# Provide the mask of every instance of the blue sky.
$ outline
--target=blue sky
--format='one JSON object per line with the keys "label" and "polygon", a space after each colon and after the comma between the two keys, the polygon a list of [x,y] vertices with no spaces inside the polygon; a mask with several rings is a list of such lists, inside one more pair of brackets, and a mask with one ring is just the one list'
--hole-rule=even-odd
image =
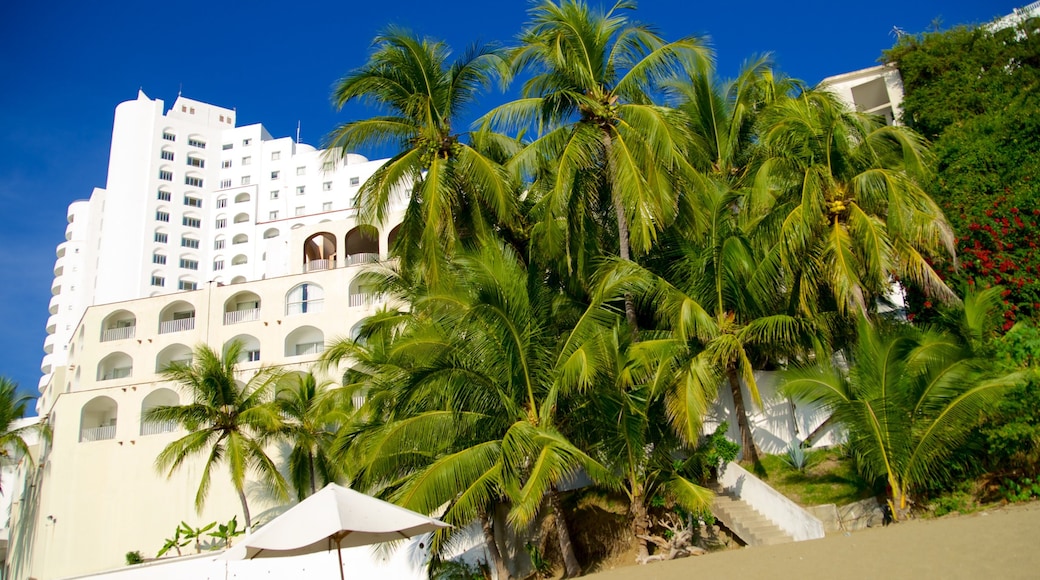
{"label": "blue sky", "polygon": [[[66,205],[105,185],[113,113],[117,103],[135,98],[139,88],[170,106],[178,94],[238,110],[238,125],[262,122],[274,136],[294,135],[299,121],[304,142],[315,144],[337,123],[366,114],[356,107],[337,113],[329,104],[330,85],[341,75],[365,63],[373,36],[390,23],[445,40],[459,53],[472,42],[511,43],[522,27],[530,4],[525,0],[422,2],[410,0],[387,2],[294,2],[259,0],[248,3],[184,0],[174,3],[57,0],[41,2],[15,1],[0,5],[0,271],[8,281],[0,286],[0,374],[18,381],[27,392],[36,393],[56,246],[64,237]],[[633,18],[655,26],[667,40],[689,35],[707,35],[715,52],[720,77],[734,76],[743,60],[770,51],[780,71],[813,84],[830,75],[872,66],[894,41],[893,26],[914,33],[931,28],[938,17],[943,27],[987,21],[1025,3],[1005,0],[881,1],[868,4],[813,0],[791,3],[750,0],[723,4],[676,0],[642,0]],[[480,108],[489,108],[505,100],[502,94],[490,94]]]}

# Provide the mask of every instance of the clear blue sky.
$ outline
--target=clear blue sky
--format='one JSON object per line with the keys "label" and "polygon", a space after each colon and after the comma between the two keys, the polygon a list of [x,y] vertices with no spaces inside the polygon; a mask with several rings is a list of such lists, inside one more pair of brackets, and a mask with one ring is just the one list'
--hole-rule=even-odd
{"label": "clear blue sky", "polygon": [[[117,103],[135,98],[138,88],[170,106],[180,90],[188,97],[238,110],[238,125],[262,122],[274,136],[293,136],[300,121],[303,141],[316,145],[335,123],[366,114],[362,109],[334,112],[328,98],[331,84],[344,73],[365,63],[373,36],[391,22],[446,41],[459,52],[472,42],[512,42],[526,20],[527,0],[421,2],[413,0],[362,2],[257,1],[239,3],[187,0],[171,3],[64,0],[41,2],[13,0],[0,5],[0,270],[6,281],[0,288],[0,371],[36,395],[56,245],[63,240],[67,204],[105,185],[113,112]],[[1027,2],[1006,0],[888,1],[861,3],[812,0],[791,3],[755,1],[712,3],[676,0],[642,0],[633,18],[657,27],[667,40],[693,34],[707,36],[716,54],[720,77],[730,77],[750,56],[770,51],[782,72],[814,84],[826,76],[872,66],[893,40],[894,25],[911,33],[929,29],[938,17],[943,27],[987,21]],[[487,108],[505,100],[501,94],[486,97]]]}

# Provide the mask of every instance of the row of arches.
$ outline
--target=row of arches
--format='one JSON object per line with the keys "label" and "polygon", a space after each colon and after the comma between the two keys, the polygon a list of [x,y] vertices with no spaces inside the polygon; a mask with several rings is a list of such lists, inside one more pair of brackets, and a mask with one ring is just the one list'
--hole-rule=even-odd
{"label": "row of arches", "polygon": [[[118,403],[109,396],[100,395],[93,398],[85,404],[80,413],[79,441],[84,442],[114,439],[118,422]],[[144,418],[147,411],[160,406],[174,406],[180,404],[180,398],[176,392],[167,388],[159,388],[145,396],[141,406],[141,417],[138,434],[144,436],[170,432],[176,429],[176,425],[171,422],[162,422],[146,421]]]}
{"label": "row of arches", "polygon": [[[381,253],[378,229],[369,225],[360,225],[348,231],[343,238],[343,252],[345,256],[341,265],[348,266],[378,261]],[[340,251],[338,237],[333,233],[324,231],[312,234],[304,242],[302,259],[305,271],[332,269],[339,265]],[[388,246],[392,246],[400,232],[400,224],[391,230],[388,235]]]}
{"label": "row of arches", "polygon": [[[325,350],[325,337],[322,330],[312,326],[301,326],[288,333],[284,338],[282,356],[287,358],[318,354]],[[117,351],[109,354],[100,360],[97,366],[96,380],[101,381],[129,378],[134,375],[134,360],[128,353]],[[155,358],[154,372],[158,374],[175,362],[191,363],[192,357],[192,348],[185,344],[175,343],[164,347]],[[261,362],[261,343],[256,337],[249,334],[239,334],[225,343],[222,347],[225,351],[232,342],[239,341],[243,346],[238,363]]]}

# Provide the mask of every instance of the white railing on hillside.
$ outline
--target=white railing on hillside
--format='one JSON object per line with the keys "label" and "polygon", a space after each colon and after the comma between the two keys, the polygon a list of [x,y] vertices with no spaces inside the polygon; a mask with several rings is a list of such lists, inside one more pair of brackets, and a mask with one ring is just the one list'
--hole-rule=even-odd
{"label": "white railing on hillside", "polygon": [[108,329],[103,332],[101,342],[125,339],[134,338],[135,334],[136,326],[129,326],[125,327],[121,327]]}
{"label": "white railing on hillside", "polygon": [[177,426],[176,422],[172,421],[143,421],[141,425],[140,434],[143,436],[171,432],[176,430]]}
{"label": "white railing on hillside", "polygon": [[228,325],[251,321],[255,321],[260,319],[260,308],[254,308],[252,309],[226,312],[224,318],[224,325]]}
{"label": "white railing on hillside", "polygon": [[380,256],[376,253],[358,253],[356,254],[350,254],[346,256],[346,266],[352,266],[377,262]]}
{"label": "white railing on hillside", "polygon": [[821,521],[791,500],[734,462],[729,462],[720,468],[718,482],[724,491],[740,499],[776,524],[785,532],[789,534],[797,541],[824,538],[824,527]]}
{"label": "white railing on hillside", "polygon": [[108,425],[92,428],[85,428],[81,429],[80,440],[82,442],[96,441],[114,439],[116,430],[116,425]]}
{"label": "white railing on hillside", "polygon": [[192,330],[195,328],[195,316],[189,318],[185,318],[167,321],[161,321],[159,329],[159,333],[164,334]]}

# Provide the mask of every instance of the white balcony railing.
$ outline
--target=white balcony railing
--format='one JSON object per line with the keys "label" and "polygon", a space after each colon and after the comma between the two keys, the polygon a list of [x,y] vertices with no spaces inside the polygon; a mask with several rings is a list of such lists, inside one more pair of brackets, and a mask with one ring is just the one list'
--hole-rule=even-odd
{"label": "white balcony railing", "polygon": [[260,316],[260,308],[254,308],[252,309],[226,312],[224,318],[224,325],[229,325],[252,321],[259,320]]}
{"label": "white balcony railing", "polygon": [[380,256],[376,253],[359,253],[357,254],[348,254],[346,257],[346,266],[352,266],[377,262]]}
{"label": "white balcony railing", "polygon": [[195,316],[191,317],[160,322],[159,333],[164,334],[192,330],[195,328]]}
{"label": "white balcony railing", "polygon": [[130,377],[132,373],[132,367],[119,367],[108,370],[102,374],[101,380],[112,380]]}
{"label": "white balcony railing", "polygon": [[334,269],[336,266],[335,261],[327,259],[322,259],[320,260],[312,260],[307,263],[307,271],[310,272]]}
{"label": "white balcony railing", "polygon": [[348,305],[351,307],[356,307],[369,306],[375,303],[383,301],[383,297],[381,294],[367,293],[357,293],[353,294],[350,294],[348,298]]}
{"label": "white balcony railing", "polygon": [[124,327],[111,328],[104,331],[101,338],[102,342],[134,338],[135,334],[136,326],[128,326]]}
{"label": "white balcony railing", "polygon": [[177,429],[177,423],[173,421],[143,421],[141,425],[140,434],[143,436],[172,432]]}
{"label": "white balcony railing", "polygon": [[109,425],[92,428],[85,428],[81,429],[80,442],[107,440],[115,438],[116,426],[114,425]]}

